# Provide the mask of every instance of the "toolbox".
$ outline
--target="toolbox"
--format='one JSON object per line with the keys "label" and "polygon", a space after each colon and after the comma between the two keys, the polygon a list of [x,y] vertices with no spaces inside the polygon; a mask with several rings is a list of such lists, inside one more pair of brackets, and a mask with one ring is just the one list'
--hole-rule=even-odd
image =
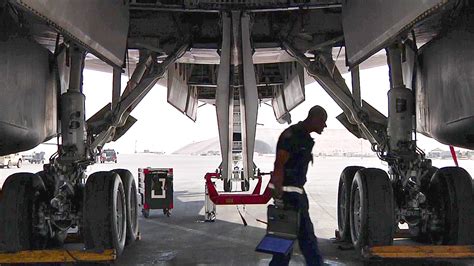
{"label": "toolbox", "polygon": [[294,243],[298,236],[300,217],[298,210],[279,208],[274,205],[268,205],[267,210],[267,233],[257,246],[255,251],[264,253],[286,255],[291,252]]}

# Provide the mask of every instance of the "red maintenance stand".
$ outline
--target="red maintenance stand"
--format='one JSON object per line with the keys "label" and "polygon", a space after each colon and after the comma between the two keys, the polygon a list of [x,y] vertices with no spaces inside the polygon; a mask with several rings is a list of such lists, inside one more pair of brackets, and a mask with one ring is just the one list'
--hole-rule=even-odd
{"label": "red maintenance stand", "polygon": [[206,221],[214,221],[216,217],[216,205],[235,205],[258,204],[267,204],[271,197],[271,190],[267,184],[262,194],[260,194],[261,189],[262,185],[262,175],[271,173],[262,173],[257,175],[258,182],[254,190],[251,194],[247,193],[220,193],[218,192],[212,179],[222,179],[219,173],[206,173],[205,178],[204,176],[206,186],[205,187],[205,215]]}
{"label": "red maintenance stand", "polygon": [[150,210],[155,209],[162,209],[164,214],[169,217],[173,208],[173,168],[153,168],[150,167],[146,168],[138,168],[138,176],[139,192],[141,199],[140,201],[142,209],[142,213],[145,218],[149,218]]}

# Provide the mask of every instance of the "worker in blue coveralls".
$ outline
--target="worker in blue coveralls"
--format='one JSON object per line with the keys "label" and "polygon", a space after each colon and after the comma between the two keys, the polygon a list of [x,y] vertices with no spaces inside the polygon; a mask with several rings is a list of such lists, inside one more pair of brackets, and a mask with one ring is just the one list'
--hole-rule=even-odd
{"label": "worker in blue coveralls", "polygon": [[[307,265],[323,265],[323,260],[319,250],[317,240],[308,210],[309,206],[308,199],[303,187],[306,182],[306,176],[309,162],[313,161],[312,149],[315,144],[309,133],[315,132],[320,135],[326,126],[327,114],[323,107],[317,105],[311,108],[306,119],[286,129],[280,136],[277,145],[276,157],[273,174],[271,180],[273,187],[273,196],[275,201],[275,205],[287,208],[293,208],[300,212],[300,222],[298,236],[299,246],[305,258]],[[288,265],[291,258],[291,251],[287,256],[281,255],[274,255],[269,265]]]}

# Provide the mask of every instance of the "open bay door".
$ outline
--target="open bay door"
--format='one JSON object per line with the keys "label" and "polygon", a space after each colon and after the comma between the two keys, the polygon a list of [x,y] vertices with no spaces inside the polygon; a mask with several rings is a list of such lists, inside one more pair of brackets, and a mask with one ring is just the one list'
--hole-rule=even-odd
{"label": "open bay door", "polygon": [[300,104],[305,100],[304,77],[304,69],[299,63],[295,62],[291,62],[287,63],[280,63],[279,66],[280,72],[284,82],[282,86],[276,86],[274,89],[274,96],[272,100],[272,106],[274,111],[275,117],[279,123],[291,123],[290,111]]}
{"label": "open bay door", "polygon": [[198,102],[197,87],[188,85],[188,81],[192,71],[193,65],[189,64],[176,63],[168,68],[167,100],[169,104],[173,106],[192,120],[196,122]]}

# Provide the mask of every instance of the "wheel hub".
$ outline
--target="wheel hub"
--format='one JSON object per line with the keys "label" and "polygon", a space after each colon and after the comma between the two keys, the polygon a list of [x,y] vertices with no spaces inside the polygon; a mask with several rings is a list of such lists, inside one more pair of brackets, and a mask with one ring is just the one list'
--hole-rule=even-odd
{"label": "wheel hub", "polygon": [[358,187],[353,191],[354,195],[354,204],[353,209],[354,225],[355,235],[358,240],[360,232],[361,226],[361,219],[362,207],[360,203],[359,187],[358,189]]}
{"label": "wheel hub", "polygon": [[116,211],[117,223],[117,227],[119,239],[122,239],[124,236],[124,231],[123,229],[125,214],[124,206],[122,200],[124,197],[124,196],[121,190],[118,190],[117,193],[117,199],[116,197],[117,202]]}

